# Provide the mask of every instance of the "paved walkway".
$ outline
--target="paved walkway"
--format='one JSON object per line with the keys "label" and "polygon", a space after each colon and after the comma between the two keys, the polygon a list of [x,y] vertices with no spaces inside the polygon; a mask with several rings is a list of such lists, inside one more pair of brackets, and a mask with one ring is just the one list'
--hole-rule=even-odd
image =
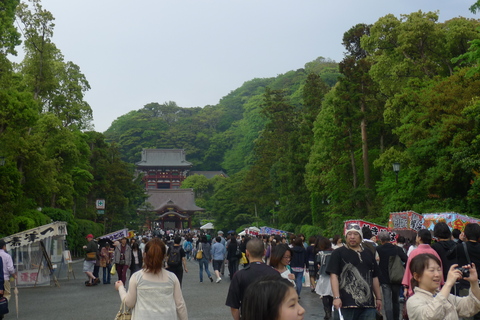
{"label": "paved walkway", "polygon": [[[99,284],[93,287],[84,287],[85,276],[82,272],[82,263],[73,263],[76,279],[59,279],[60,288],[54,286],[52,281],[52,286],[31,288],[19,288],[19,312],[18,319],[27,320],[37,319],[60,320],[82,320],[86,319],[93,320],[110,320],[114,318],[120,306],[119,293],[114,289],[113,280],[117,280],[116,274],[112,279],[112,284],[108,285]],[[183,292],[190,320],[232,320],[229,308],[224,305],[230,282],[227,275],[220,283],[199,282],[199,270],[198,263],[191,261],[187,263],[189,272],[183,277]],[[309,288],[303,287],[300,304],[306,309],[305,320],[316,319],[323,319],[323,308],[318,295],[310,292]],[[6,315],[5,319],[16,319],[15,301],[13,297],[9,304],[10,314]],[[204,279],[208,280],[205,275]]]}

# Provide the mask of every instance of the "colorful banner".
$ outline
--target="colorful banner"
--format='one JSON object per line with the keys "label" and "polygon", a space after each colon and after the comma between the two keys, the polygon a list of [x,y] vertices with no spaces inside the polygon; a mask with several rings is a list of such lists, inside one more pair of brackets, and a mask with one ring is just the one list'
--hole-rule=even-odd
{"label": "colorful banner", "polygon": [[129,237],[129,233],[128,229],[125,228],[102,236],[98,238],[101,239],[108,239],[112,241],[114,241],[122,239],[124,237]]}
{"label": "colorful banner", "polygon": [[428,213],[423,215],[424,219],[424,225],[427,230],[433,231],[435,225],[439,222],[444,222],[452,229],[458,229],[463,232],[465,226],[469,223],[479,223],[480,220],[475,218],[470,217],[453,212],[449,212],[445,213]]}
{"label": "colorful banner", "polygon": [[348,224],[356,224],[360,225],[360,229],[366,226],[371,230],[373,235],[377,236],[379,232],[385,231],[390,233],[392,240],[392,242],[395,238],[396,234],[387,230],[387,227],[376,224],[369,222],[361,220],[348,220],[344,222],[344,234],[347,229]]}
{"label": "colorful banner", "polygon": [[413,211],[407,211],[403,212],[394,212],[390,213],[390,216],[388,226],[388,230],[412,230],[417,232],[423,228],[424,220],[423,216]]}
{"label": "colorful banner", "polygon": [[265,235],[279,235],[283,237],[287,237],[288,233],[289,232],[285,231],[268,227],[265,226],[260,228],[260,233],[258,234]]}

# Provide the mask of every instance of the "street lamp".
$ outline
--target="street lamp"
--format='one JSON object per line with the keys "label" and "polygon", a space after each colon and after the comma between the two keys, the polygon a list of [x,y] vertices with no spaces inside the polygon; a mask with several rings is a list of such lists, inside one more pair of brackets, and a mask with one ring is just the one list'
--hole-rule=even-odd
{"label": "street lamp", "polygon": [[396,183],[398,183],[398,174],[400,170],[400,163],[396,162],[394,163],[393,164],[393,171],[395,172],[396,176]]}
{"label": "street lamp", "polygon": [[397,190],[396,190],[398,193],[398,174],[400,170],[400,164],[399,162],[395,162],[394,164],[393,162],[393,171],[395,172],[396,176],[396,180]]}
{"label": "street lamp", "polygon": [[275,200],[275,205],[273,209],[273,216],[272,214],[273,221],[274,227],[275,225],[275,221],[276,211],[276,207],[278,207],[280,203],[279,200]]}

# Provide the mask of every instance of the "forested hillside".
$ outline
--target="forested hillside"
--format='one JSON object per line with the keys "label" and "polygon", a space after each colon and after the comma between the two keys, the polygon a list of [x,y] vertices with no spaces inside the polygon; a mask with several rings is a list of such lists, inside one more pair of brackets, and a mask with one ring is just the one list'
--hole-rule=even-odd
{"label": "forested hillside", "polygon": [[[178,107],[174,102],[151,103],[116,120],[105,134],[108,139],[117,143],[125,160],[129,162],[139,161],[141,148],[183,148],[197,170],[225,170],[231,177],[208,181],[201,177],[190,177],[183,187],[196,187],[200,206],[208,209],[201,218],[214,219],[219,227],[229,229],[251,224],[270,225],[293,231],[334,233],[339,230],[344,219],[359,218],[387,225],[389,212],[412,209],[421,212],[455,211],[478,217],[479,208],[478,191],[479,153],[478,147],[479,91],[477,43],[479,39],[478,20],[458,18],[438,23],[438,13],[420,11],[398,17],[390,15],[380,18],[374,25],[359,24],[346,31],[342,40],[346,51],[345,58],[338,64],[323,58],[307,63],[303,69],[287,72],[274,78],[251,80],[221,99],[218,105],[190,109]],[[401,165],[397,184],[392,165],[396,161]]]}

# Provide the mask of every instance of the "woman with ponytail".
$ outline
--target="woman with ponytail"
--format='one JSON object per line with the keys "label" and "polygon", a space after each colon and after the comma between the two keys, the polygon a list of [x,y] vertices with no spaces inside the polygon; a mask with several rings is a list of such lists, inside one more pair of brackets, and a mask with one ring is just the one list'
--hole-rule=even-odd
{"label": "woman with ponytail", "polygon": [[133,309],[132,316],[132,320],[148,320],[152,319],[179,320],[188,320],[187,310],[178,279],[173,273],[163,270],[163,261],[165,256],[166,250],[165,244],[158,238],[154,238],[146,244],[143,259],[144,264],[142,269],[132,275],[130,279],[128,293],[125,289],[122,281],[117,281],[114,286],[119,292],[121,300],[125,302],[126,306]]}

